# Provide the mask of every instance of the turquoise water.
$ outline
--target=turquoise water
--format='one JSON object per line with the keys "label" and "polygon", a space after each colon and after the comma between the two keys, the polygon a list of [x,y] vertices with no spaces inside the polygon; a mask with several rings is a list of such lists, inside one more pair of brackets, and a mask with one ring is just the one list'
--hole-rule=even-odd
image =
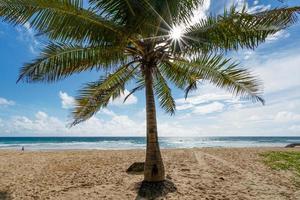
{"label": "turquoise water", "polygon": [[[28,150],[43,150],[66,149],[141,149],[145,148],[145,137],[0,137],[0,149],[21,149],[23,145]],[[160,138],[160,148],[182,148],[205,147],[282,147],[291,143],[300,143],[300,137],[196,137],[190,138],[168,137],[164,137]]]}

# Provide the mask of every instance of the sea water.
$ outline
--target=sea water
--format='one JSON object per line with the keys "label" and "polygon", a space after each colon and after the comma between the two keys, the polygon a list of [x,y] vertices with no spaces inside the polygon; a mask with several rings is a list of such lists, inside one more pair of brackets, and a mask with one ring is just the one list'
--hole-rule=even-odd
{"label": "sea water", "polygon": [[[145,137],[0,137],[0,149],[20,149],[23,147],[27,150],[53,150],[58,149],[62,150],[67,149],[144,149],[146,141]],[[182,148],[205,147],[283,147],[288,144],[293,143],[300,143],[300,137],[182,137],[160,137],[159,142],[161,148]]]}

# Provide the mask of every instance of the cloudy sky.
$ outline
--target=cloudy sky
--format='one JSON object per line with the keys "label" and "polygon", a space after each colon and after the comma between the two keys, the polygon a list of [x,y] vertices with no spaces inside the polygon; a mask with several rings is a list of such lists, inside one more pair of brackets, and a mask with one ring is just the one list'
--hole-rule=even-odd
{"label": "cloudy sky", "polygon": [[[257,74],[264,83],[264,97],[267,105],[255,104],[235,98],[229,94],[210,85],[204,84],[185,101],[183,92],[174,88],[172,89],[177,105],[177,114],[171,117],[158,108],[158,127],[160,136],[300,136],[300,21],[292,27],[268,38],[267,42],[254,51],[243,50],[236,52],[230,52],[229,55]],[[76,75],[63,81],[53,84],[36,84],[16,83],[19,68],[25,63],[37,56],[42,44],[42,39],[34,36],[34,31],[26,24],[21,27],[13,27],[0,21],[0,53],[1,57],[0,72],[0,136],[113,136],[145,136],[145,101],[143,91],[132,96],[123,104],[123,97],[111,103],[109,107],[103,110],[86,122],[70,129],[67,125],[70,121],[70,110],[74,103],[76,92],[85,82],[96,80],[99,74],[92,72]],[[238,0],[221,0],[215,1],[207,0],[203,8],[196,11],[197,15],[196,19],[205,17],[207,13],[221,13],[225,7],[235,4],[241,7],[246,3],[250,13],[274,7],[291,5],[300,5],[300,0],[293,0],[281,2],[274,0],[246,1]],[[129,85],[127,89],[131,89],[134,85]]]}

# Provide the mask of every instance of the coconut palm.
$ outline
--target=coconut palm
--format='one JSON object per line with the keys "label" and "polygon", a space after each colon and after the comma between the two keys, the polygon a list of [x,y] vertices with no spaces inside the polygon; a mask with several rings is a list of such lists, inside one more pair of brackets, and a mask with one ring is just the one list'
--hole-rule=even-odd
{"label": "coconut palm", "polygon": [[232,50],[247,49],[254,49],[265,41],[267,37],[292,25],[296,20],[296,14],[300,11],[300,7],[281,8],[249,14],[246,9],[238,10],[234,7],[217,16],[210,16],[192,23],[193,11],[202,5],[202,0],[89,0],[88,8],[83,5],[83,0],[0,0],[0,17],[5,21],[15,25],[28,24],[40,34],[45,36],[49,39],[49,43],[41,52],[39,57],[21,68],[19,79],[29,83],[36,82],[54,82],[84,71],[100,71],[102,76],[98,80],[88,83],[79,92],[73,114],[74,119],[72,126],[88,119],[105,107],[113,100],[121,95],[130,81],[135,79],[136,87],[131,90],[129,96],[137,91],[145,89],[146,104],[147,138],[146,158],[144,172],[144,180],[151,182],[163,181],[165,177],[164,167],[159,147],[157,129],[155,95],[162,109],[172,115],[175,111],[175,102],[172,96],[170,84],[184,90],[186,98],[202,81],[209,82],[238,96],[263,103],[261,86],[261,82],[245,68],[240,67],[238,63],[226,57],[225,53]]}

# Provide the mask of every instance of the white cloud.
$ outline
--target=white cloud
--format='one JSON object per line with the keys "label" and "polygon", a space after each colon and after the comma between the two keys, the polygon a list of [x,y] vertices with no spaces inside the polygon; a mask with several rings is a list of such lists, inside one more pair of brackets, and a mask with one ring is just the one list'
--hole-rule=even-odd
{"label": "white cloud", "polygon": [[[15,116],[8,120],[2,123],[0,122],[0,126],[2,130],[6,130],[5,134],[43,136],[145,136],[146,132],[146,123],[144,119],[140,120],[134,120],[126,115],[119,115],[109,110],[105,109],[99,112],[99,114],[80,124],[74,127],[70,128],[67,126],[67,122],[54,116],[49,116],[46,112],[39,111],[31,118],[23,116]],[[186,127],[186,124],[182,124],[175,122],[166,122],[162,120],[158,120],[158,128],[159,136],[196,136],[206,131],[203,128],[195,126]],[[108,119],[103,119],[108,116]],[[174,118],[168,118],[172,120]],[[101,118],[97,116],[101,116]]]}
{"label": "white cloud", "polygon": [[100,116],[102,114],[104,114],[110,116],[116,116],[116,115],[113,111],[109,110],[106,108],[102,109],[99,111]]}
{"label": "white cloud", "polygon": [[270,4],[268,5],[258,5],[254,3],[254,6],[248,8],[248,12],[250,13],[254,13],[261,12],[271,9],[271,5]]}
{"label": "white cloud", "polygon": [[239,108],[243,106],[242,103],[244,102],[237,100],[239,99],[232,96],[232,95],[226,92],[219,89],[217,89],[210,85],[207,85],[202,87],[197,92],[186,99],[184,98],[176,99],[177,110],[180,111],[186,111],[191,112],[187,115],[194,114],[198,114],[202,115],[221,112],[226,108],[224,107],[230,107],[234,109]]}
{"label": "white cloud", "polygon": [[[293,112],[296,106],[297,108],[300,104],[299,99],[292,99],[286,100],[279,97],[280,101],[273,101],[267,102],[267,106],[251,106],[236,110],[228,110],[219,115],[218,114],[217,124],[220,124],[221,127],[223,127],[225,134],[230,134],[230,132],[238,134],[261,135],[285,135],[294,134],[289,129],[291,123],[300,123],[300,118],[299,114]],[[231,125],[236,127],[234,123],[239,125],[239,128],[235,129],[230,128]],[[282,111],[282,107],[286,109],[286,111]]]}
{"label": "white cloud", "polygon": [[283,111],[280,112],[279,111],[275,117],[275,121],[282,122],[288,122],[299,121],[300,124],[300,114],[296,114],[291,112]]}
{"label": "white cloud", "polygon": [[[225,7],[226,9],[230,9],[233,6],[235,6],[237,10],[237,11],[241,11],[245,5],[246,8],[248,8],[248,4],[246,0],[228,0],[226,1],[225,2]],[[223,5],[222,4],[220,12],[223,13],[224,9]],[[223,0],[222,2],[224,2]]]}
{"label": "white cloud", "polygon": [[280,30],[282,31],[279,31],[272,35],[269,35],[266,39],[267,42],[270,42],[275,41],[279,39],[287,38],[291,35],[285,30]]}
{"label": "white cloud", "polygon": [[254,55],[254,51],[245,51],[244,54],[244,60],[248,60],[249,59]]}
{"label": "white cloud", "polygon": [[44,133],[54,133],[59,130],[63,127],[63,125],[60,120],[56,118],[48,116],[45,112],[40,111],[35,114],[35,118],[33,119],[29,119],[28,117],[22,116],[17,116],[13,117],[11,121],[8,121],[7,128],[13,133],[22,133],[22,131],[29,133],[43,134]]}
{"label": "white cloud", "polygon": [[27,44],[29,49],[32,54],[36,54],[38,53],[39,45],[40,47],[40,42],[36,39],[34,31],[30,26],[30,25],[27,21],[23,26],[19,27],[16,28],[16,29],[19,34],[19,35],[18,39],[26,43]]}
{"label": "white cloud", "polygon": [[[238,60],[243,60],[248,62],[250,59],[254,60],[258,59],[259,61],[259,58],[256,51],[252,50],[244,50],[242,49],[237,52],[233,53],[236,55],[235,59]],[[281,39],[284,39],[290,37],[290,33],[286,30],[282,30],[272,35],[269,35],[266,39],[266,40],[265,44],[269,44],[277,41],[281,41]],[[269,60],[267,57],[266,60]]]}
{"label": "white cloud", "polygon": [[[173,131],[172,127],[176,127],[173,133],[178,133],[183,136],[249,136],[253,135],[258,136],[299,136],[300,132],[299,127],[300,122],[299,119],[299,109],[300,103],[299,96],[291,90],[291,94],[287,94],[288,98],[286,99],[280,96],[280,95],[274,99],[270,97],[267,98],[267,103],[264,107],[258,104],[241,104],[245,106],[238,108],[224,106],[222,112],[218,112],[218,115],[196,115],[192,113],[194,109],[190,109],[189,113],[183,116],[178,114],[174,118],[158,120],[159,126],[168,127]],[[218,110],[212,108],[217,108],[221,109],[222,105],[215,104],[215,106],[210,106],[211,110]],[[284,107],[285,111],[281,111]],[[221,103],[225,101],[219,102],[217,103]],[[233,105],[239,105],[238,103]]]}
{"label": "white cloud", "polygon": [[197,126],[186,126],[185,124],[181,124],[177,122],[173,122],[175,121],[173,120],[169,122],[164,122],[158,121],[158,133],[161,138],[161,136],[163,137],[182,136],[180,137],[199,136],[202,132],[206,131],[202,128]]}
{"label": "white cloud", "polygon": [[176,106],[176,109],[180,111],[181,110],[185,110],[190,109],[194,107],[194,105],[190,103],[186,103],[178,106]]}
{"label": "white cloud", "polygon": [[[121,96],[110,102],[110,105],[117,106],[128,105],[132,105],[137,103],[138,101],[137,97],[132,94],[124,103],[124,100],[129,93],[129,92],[126,88],[123,94],[121,94]],[[62,108],[66,109],[70,109],[70,108],[74,107],[75,103],[75,98],[69,95],[65,92],[60,91],[59,94],[59,98],[60,96]],[[106,112],[108,111],[107,109],[102,112]]]}
{"label": "white cloud", "polygon": [[8,106],[15,105],[15,102],[11,100],[6,100],[8,99],[2,98],[0,96],[0,106]]}
{"label": "white cloud", "polygon": [[293,132],[299,133],[300,135],[300,125],[294,125],[288,128],[288,129]]}
{"label": "white cloud", "polygon": [[[226,4],[226,8],[228,9],[232,6],[234,5],[238,11],[240,11],[245,7],[247,10],[247,12],[252,13],[261,12],[267,10],[271,8],[271,6],[270,4],[266,5],[262,4],[259,4],[259,1],[255,0],[252,5],[249,5],[248,1],[246,0],[228,0]],[[222,10],[221,10],[222,12],[224,11]]]}
{"label": "white cloud", "polygon": [[[190,112],[191,114],[196,108],[201,114],[187,115],[183,119],[181,114],[173,117],[162,115],[158,115],[158,128],[160,136],[214,136],[231,135],[235,136],[246,135],[293,135],[298,134],[299,126],[299,114],[292,111],[296,108],[300,108],[300,99],[293,99],[295,100],[283,101],[283,100],[278,103],[271,103],[264,106],[249,106],[236,109],[228,109],[224,110],[224,105],[217,101],[207,104],[196,105]],[[89,120],[69,129],[67,126],[67,121],[58,118],[54,116],[49,116],[47,113],[39,111],[33,117],[17,116],[5,121],[0,122],[1,129],[8,133],[34,135],[65,135],[88,136],[145,136],[145,123],[144,112],[143,116],[133,120],[134,115],[120,115],[108,109],[103,109],[95,116]],[[225,112],[219,112],[217,116],[202,116],[205,113],[217,112],[222,110]],[[286,111],[282,110],[284,104]]]}
{"label": "white cloud", "polygon": [[74,97],[70,96],[65,92],[60,91],[59,94],[59,98],[60,96],[62,108],[66,109],[70,109],[70,108],[74,107],[75,103],[75,101]]}
{"label": "white cloud", "polygon": [[126,89],[125,90],[123,94],[121,94],[121,96],[112,101],[111,100],[111,105],[117,106],[128,105],[136,104],[138,101],[137,97],[133,95],[133,94],[129,96],[125,102],[124,103],[124,99],[125,99],[127,95],[129,95],[130,92]]}
{"label": "white cloud", "polygon": [[258,74],[264,83],[265,93],[280,92],[278,91],[287,90],[291,88],[300,86],[300,81],[299,77],[300,71],[299,65],[300,61],[300,57],[297,53],[293,53],[289,55],[276,55],[270,56],[266,59],[257,57],[256,62],[253,63],[249,63],[249,66],[258,66],[255,70],[255,74]]}
{"label": "white cloud", "polygon": [[123,136],[136,135],[136,136],[145,134],[145,124],[141,125],[141,124],[134,121],[125,115],[118,115],[108,110],[105,110],[101,113],[105,115],[110,119],[105,120],[95,116],[84,122],[74,127],[70,128],[68,126],[68,122],[67,122],[56,117],[50,116],[46,113],[41,111],[37,112],[33,118],[29,118],[24,116],[15,116],[8,120],[2,123],[4,129],[8,131],[8,133],[18,134],[33,135],[65,135],[88,136],[94,136],[98,135],[105,136]]}
{"label": "white cloud", "polygon": [[225,105],[221,103],[217,102],[213,102],[213,103],[201,106],[196,106],[193,110],[192,112],[198,114],[208,114],[222,111],[224,109]]}
{"label": "white cloud", "polygon": [[[195,95],[190,96],[186,99],[184,98],[176,99],[176,103],[179,105],[195,105],[206,103],[213,101],[217,101],[226,100],[230,101],[233,100],[232,94],[231,96],[230,94],[223,92],[210,92],[206,93],[201,89],[198,93],[194,94]],[[189,108],[188,106],[186,107]]]}
{"label": "white cloud", "polygon": [[206,19],[208,10],[209,10],[211,2],[211,0],[204,0],[202,5],[197,9],[193,12],[194,17],[192,18],[191,23],[192,24],[194,24],[198,22],[202,19]]}

